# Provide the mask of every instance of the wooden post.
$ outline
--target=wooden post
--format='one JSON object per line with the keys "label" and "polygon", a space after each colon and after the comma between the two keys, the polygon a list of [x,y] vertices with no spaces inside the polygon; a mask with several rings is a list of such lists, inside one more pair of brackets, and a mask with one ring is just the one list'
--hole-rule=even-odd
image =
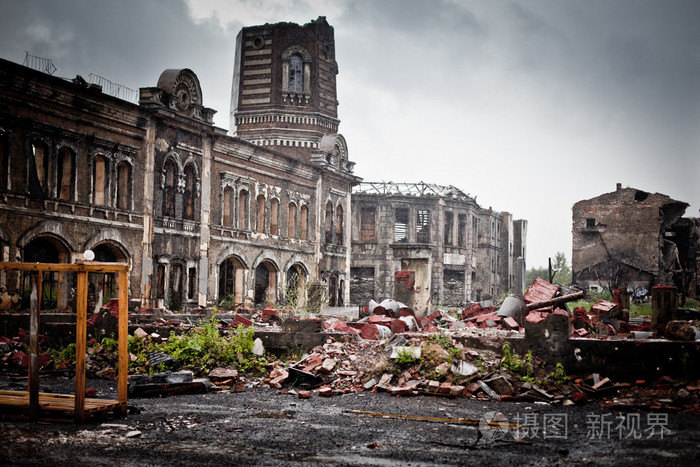
{"label": "wooden post", "polygon": [[84,423],[85,419],[85,389],[86,367],[86,344],[87,310],[87,294],[88,272],[77,272],[77,295],[76,336],[76,358],[75,381],[75,419],[77,423]]}
{"label": "wooden post", "polygon": [[121,411],[122,415],[126,415],[128,365],[129,358],[127,345],[128,341],[128,272],[120,272],[118,275],[119,299],[118,324],[118,401],[122,404]]}
{"label": "wooden post", "polygon": [[42,271],[30,273],[31,284],[30,307],[30,331],[29,354],[29,366],[28,385],[30,416],[30,420],[35,421],[39,419],[40,412],[39,397],[39,371],[38,348],[39,319],[41,299]]}

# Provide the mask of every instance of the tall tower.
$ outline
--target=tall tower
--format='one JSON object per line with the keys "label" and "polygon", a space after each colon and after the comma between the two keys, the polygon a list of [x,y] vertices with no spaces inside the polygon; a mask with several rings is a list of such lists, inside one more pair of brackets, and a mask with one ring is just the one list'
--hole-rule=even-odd
{"label": "tall tower", "polygon": [[233,135],[254,143],[309,161],[313,153],[321,149],[323,136],[338,134],[336,78],[338,68],[335,58],[334,31],[323,16],[302,26],[292,23],[268,24],[243,28],[237,35],[231,106],[230,127]]}

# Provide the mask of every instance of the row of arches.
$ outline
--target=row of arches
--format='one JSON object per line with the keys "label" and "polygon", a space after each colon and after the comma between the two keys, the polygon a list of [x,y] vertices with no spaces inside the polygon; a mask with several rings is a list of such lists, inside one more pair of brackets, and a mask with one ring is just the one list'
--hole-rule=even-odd
{"label": "row of arches", "polygon": [[[95,151],[86,157],[90,175],[88,184],[78,184],[78,164],[80,159],[74,145],[67,143],[51,144],[42,138],[35,138],[30,141],[28,151],[31,156],[26,158],[27,190],[31,197],[43,199],[55,199],[70,202],[85,202],[100,206],[106,206],[124,210],[132,210],[132,185],[133,161],[131,157],[124,154],[111,155],[106,152]],[[3,161],[7,175],[11,175],[11,165]],[[3,159],[8,156],[3,153]]]}
{"label": "row of arches", "polygon": [[286,271],[282,271],[275,261],[268,259],[261,260],[255,267],[249,268],[242,258],[236,255],[231,255],[222,260],[218,267],[218,303],[221,304],[226,302],[240,306],[252,305],[258,307],[280,303],[291,308],[303,307],[306,302],[306,285],[309,277],[308,268],[301,262],[295,262],[288,266]]}

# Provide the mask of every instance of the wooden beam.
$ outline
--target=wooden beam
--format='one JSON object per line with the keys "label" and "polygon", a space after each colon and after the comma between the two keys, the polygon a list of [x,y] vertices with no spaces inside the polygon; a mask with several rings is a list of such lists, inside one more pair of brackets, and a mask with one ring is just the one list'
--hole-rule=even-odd
{"label": "wooden beam", "polygon": [[76,357],[75,380],[75,417],[76,423],[84,423],[85,419],[85,389],[86,367],[86,348],[87,314],[87,302],[88,272],[79,272],[77,276],[77,300],[76,331]]}
{"label": "wooden beam", "polygon": [[128,275],[125,271],[118,274],[119,300],[118,323],[118,401],[123,404],[121,409],[122,415],[126,415],[127,405],[127,397],[128,357]]}
{"label": "wooden beam", "polygon": [[29,353],[29,364],[28,387],[29,398],[30,420],[37,421],[40,416],[39,393],[39,370],[38,347],[39,319],[41,299],[42,271],[30,273],[31,286],[30,301],[30,330]]}

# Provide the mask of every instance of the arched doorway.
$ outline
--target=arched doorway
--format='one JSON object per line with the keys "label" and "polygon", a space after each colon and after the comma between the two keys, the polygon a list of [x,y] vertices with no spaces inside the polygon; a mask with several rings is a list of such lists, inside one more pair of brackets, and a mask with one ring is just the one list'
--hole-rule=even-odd
{"label": "arched doorway", "polygon": [[291,266],[288,270],[286,275],[285,304],[292,309],[296,309],[303,308],[306,303],[306,288],[307,274],[305,269],[302,265],[297,263]]}
{"label": "arched doorway", "polygon": [[243,304],[245,295],[244,290],[244,277],[245,267],[239,258],[232,256],[224,260],[219,266],[219,278],[218,301],[219,305],[227,309],[232,308]]}
{"label": "arched doorway", "polygon": [[254,300],[255,306],[273,305],[277,303],[276,290],[277,285],[276,274],[276,268],[272,262],[268,261],[264,261],[255,268],[255,277]]}
{"label": "arched doorway", "polygon": [[[51,272],[45,271],[42,275],[42,286],[40,308],[44,310],[55,309],[66,309],[70,298],[70,290],[72,283],[71,276],[67,273]],[[42,236],[34,239],[25,245],[23,252],[23,262],[56,263],[67,263],[70,256],[68,249],[56,238],[49,236]],[[24,274],[23,281],[23,304],[29,305],[29,291],[31,287],[29,280],[29,274]]]}

